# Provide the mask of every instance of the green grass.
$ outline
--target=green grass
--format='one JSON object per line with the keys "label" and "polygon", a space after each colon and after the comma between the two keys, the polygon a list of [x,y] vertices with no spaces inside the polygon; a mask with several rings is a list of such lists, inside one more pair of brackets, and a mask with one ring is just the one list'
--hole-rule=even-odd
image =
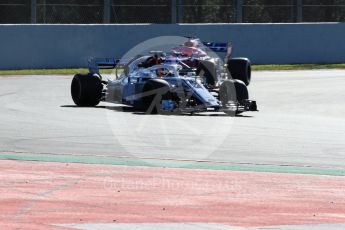
{"label": "green grass", "polygon": [[252,68],[254,71],[258,71],[277,70],[306,70],[325,69],[345,69],[345,63],[343,64],[301,64],[281,65],[253,65]]}
{"label": "green grass", "polygon": [[[345,69],[345,63],[341,64],[302,64],[280,65],[253,65],[252,68],[255,71],[259,71],[282,70],[304,70],[327,69]],[[69,69],[34,69],[12,70],[0,70],[0,76],[13,75],[73,75],[77,73],[87,73],[89,69],[83,68],[73,68]],[[112,73],[113,70],[102,70],[102,73]]]}
{"label": "green grass", "polygon": [[0,75],[62,75],[72,75],[78,73],[86,73],[89,71],[85,68],[77,68],[75,69],[32,69],[12,70],[0,70]]}
{"label": "green grass", "polygon": [[[12,75],[73,75],[77,73],[88,73],[88,69],[86,68],[73,68],[69,69],[32,69],[12,70],[0,70],[0,74],[1,76]],[[109,70],[102,70],[101,73],[112,73],[113,70],[111,69],[112,70],[107,69]]]}

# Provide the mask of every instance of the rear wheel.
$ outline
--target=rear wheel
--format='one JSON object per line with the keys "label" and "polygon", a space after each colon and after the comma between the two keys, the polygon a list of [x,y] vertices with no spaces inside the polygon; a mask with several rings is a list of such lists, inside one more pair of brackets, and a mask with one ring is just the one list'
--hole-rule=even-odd
{"label": "rear wheel", "polygon": [[249,60],[250,59],[244,58],[232,58],[234,59],[230,59],[227,64],[227,67],[231,75],[232,79],[236,79],[240,80],[246,84],[244,85],[249,85],[251,80],[251,64]]}
{"label": "rear wheel", "polygon": [[73,79],[71,85],[71,95],[74,102],[77,106],[82,106],[89,107],[96,106],[100,102],[102,95],[102,91],[103,87],[101,81],[101,79],[97,76],[89,74],[76,74]]}

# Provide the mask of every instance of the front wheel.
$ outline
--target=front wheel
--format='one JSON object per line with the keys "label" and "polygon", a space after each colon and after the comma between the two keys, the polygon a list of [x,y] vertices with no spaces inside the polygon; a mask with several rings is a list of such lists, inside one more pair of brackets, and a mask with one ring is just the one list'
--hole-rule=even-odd
{"label": "front wheel", "polygon": [[[226,80],[221,84],[219,92],[219,97],[222,104],[222,106],[226,106],[229,103],[241,103],[245,100],[249,100],[249,95],[248,90],[246,86],[242,81],[238,80]],[[234,111],[228,111],[230,112],[225,112],[226,114],[231,115],[236,115],[242,113],[241,111],[237,111],[233,112]]]}
{"label": "front wheel", "polygon": [[100,102],[102,95],[103,86],[102,85],[101,79],[97,76],[89,74],[76,74],[73,79],[71,85],[71,95],[74,102],[77,106],[89,107],[96,106]]}
{"label": "front wheel", "polygon": [[150,79],[144,84],[142,95],[143,93],[142,102],[142,107],[147,114],[167,114],[175,109],[176,99],[170,89],[170,86],[168,82],[162,79]]}
{"label": "front wheel", "polygon": [[248,90],[246,86],[242,81],[238,80],[227,80],[222,83],[220,87],[219,94],[221,102],[226,104],[230,101],[234,102],[238,102],[240,103],[244,100],[249,99],[249,95]]}

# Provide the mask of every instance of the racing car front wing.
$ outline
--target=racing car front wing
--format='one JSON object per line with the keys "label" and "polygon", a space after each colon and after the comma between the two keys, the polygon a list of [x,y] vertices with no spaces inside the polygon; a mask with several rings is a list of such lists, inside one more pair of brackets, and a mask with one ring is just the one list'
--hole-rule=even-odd
{"label": "racing car front wing", "polygon": [[172,111],[166,113],[174,113],[178,114],[183,113],[192,113],[213,112],[224,112],[229,114],[233,113],[236,114],[241,112],[252,111],[258,111],[256,101],[248,100],[244,100],[240,103],[241,102],[230,102],[227,104],[223,106],[212,106],[208,107],[204,105],[194,106],[180,106]]}
{"label": "racing car front wing", "polygon": [[232,102],[227,104],[219,110],[225,112],[229,111],[237,112],[254,111],[258,111],[257,106],[257,105],[256,101],[250,100],[244,100],[240,103],[241,102]]}

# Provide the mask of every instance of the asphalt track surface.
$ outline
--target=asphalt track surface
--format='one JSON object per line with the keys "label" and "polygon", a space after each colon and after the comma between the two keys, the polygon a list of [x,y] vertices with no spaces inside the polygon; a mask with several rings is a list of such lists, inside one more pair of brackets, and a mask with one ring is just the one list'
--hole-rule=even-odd
{"label": "asphalt track surface", "polygon": [[76,108],[70,96],[70,88],[71,76],[24,76],[0,78],[0,152],[5,153],[16,153],[78,155],[160,159],[203,160],[214,162],[228,162],[235,164],[310,167],[345,170],[345,124],[344,120],[345,108],[345,70],[321,70],[319,71],[299,71],[255,72],[249,90],[251,98],[257,100],[259,112],[249,112],[234,118],[218,114],[203,114],[191,116],[142,115],[117,105],[102,103],[96,108]]}

